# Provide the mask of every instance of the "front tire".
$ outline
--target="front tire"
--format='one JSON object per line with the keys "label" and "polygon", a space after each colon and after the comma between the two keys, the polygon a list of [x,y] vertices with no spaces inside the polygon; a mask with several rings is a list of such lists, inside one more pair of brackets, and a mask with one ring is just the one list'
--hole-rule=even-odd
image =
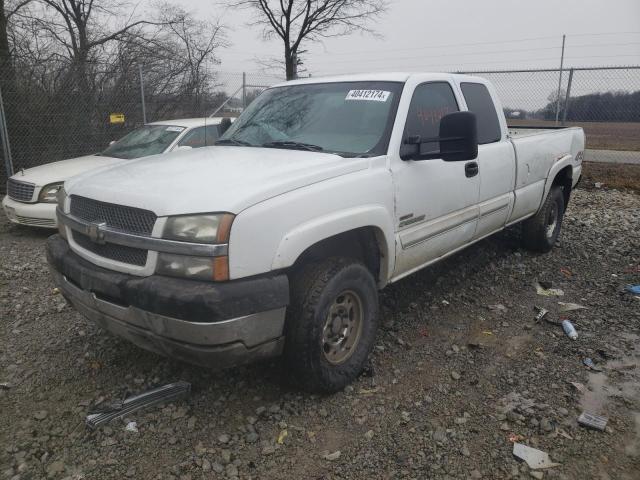
{"label": "front tire", "polygon": [[308,391],[328,393],[339,391],[356,379],[361,372],[373,347],[378,324],[378,299],[376,283],[372,275],[364,265],[354,260],[343,258],[331,258],[320,262],[305,265],[291,277],[291,303],[287,311],[284,358],[287,367],[292,374],[292,378],[297,385]]}
{"label": "front tire", "polygon": [[524,221],[522,230],[524,247],[530,250],[545,253],[551,250],[559,237],[565,209],[565,202],[562,187],[553,185],[543,205],[536,215]]}

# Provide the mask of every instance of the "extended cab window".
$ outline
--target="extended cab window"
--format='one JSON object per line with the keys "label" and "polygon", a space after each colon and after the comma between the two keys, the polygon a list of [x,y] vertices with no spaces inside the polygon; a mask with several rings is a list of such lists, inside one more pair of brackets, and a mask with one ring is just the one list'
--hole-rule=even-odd
{"label": "extended cab window", "polygon": [[[414,91],[409,110],[403,138],[411,136],[420,136],[422,140],[438,137],[439,133],[440,119],[446,115],[458,111],[459,109],[454,93],[449,83],[445,82],[434,82],[418,85]],[[427,144],[427,149],[434,147],[435,150],[439,147],[435,143],[432,145]]]}
{"label": "extended cab window", "polygon": [[501,137],[501,131],[498,116],[491,96],[486,86],[478,83],[461,83],[461,89],[469,110],[476,114],[478,127],[478,144],[485,144],[499,141]]}
{"label": "extended cab window", "polygon": [[219,125],[207,125],[209,126],[194,128],[189,132],[179,141],[178,146],[188,146],[194,148],[198,148],[206,146],[211,146],[219,137]]}

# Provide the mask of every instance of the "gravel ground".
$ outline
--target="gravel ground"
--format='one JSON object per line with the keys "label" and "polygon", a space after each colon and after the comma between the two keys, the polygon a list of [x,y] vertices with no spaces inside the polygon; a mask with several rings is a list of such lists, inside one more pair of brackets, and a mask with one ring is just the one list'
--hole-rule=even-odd
{"label": "gravel ground", "polygon": [[[0,224],[0,478],[42,478],[93,479],[309,478],[326,479],[395,478],[495,478],[640,479],[640,300],[622,292],[625,284],[640,282],[640,195],[602,189],[575,191],[558,248],[548,255],[534,255],[519,248],[517,229],[494,236],[444,262],[387,288],[381,296],[382,324],[370,368],[344,392],[324,397],[302,394],[286,387],[286,366],[276,362],[215,373],[147,353],[88,324],[57,295],[43,260],[46,233]],[[90,432],[83,421],[92,405],[177,380],[191,381],[194,389],[188,398],[140,412]],[[513,440],[548,452],[559,466],[543,471],[532,471],[512,456]],[[553,321],[564,315],[575,323],[580,338],[572,342],[556,324],[534,320],[534,305],[546,307]],[[606,432],[589,430],[577,425],[577,418],[584,409],[609,417]],[[565,291],[563,297],[539,296],[532,284],[539,279]],[[558,301],[579,303],[589,308],[560,314]],[[582,364],[583,357],[591,357],[603,373],[589,372]],[[124,430],[128,421],[137,422],[137,433]]]}

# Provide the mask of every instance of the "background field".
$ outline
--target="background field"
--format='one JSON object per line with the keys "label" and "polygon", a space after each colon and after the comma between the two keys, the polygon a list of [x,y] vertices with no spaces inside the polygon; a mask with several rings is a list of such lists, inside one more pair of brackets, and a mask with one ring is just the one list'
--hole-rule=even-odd
{"label": "background field", "polygon": [[[635,151],[640,150],[640,122],[567,122],[566,126],[578,126],[583,128],[586,134],[587,148],[592,149],[612,150]],[[551,127],[555,126],[555,122],[551,121],[531,119],[516,120],[512,119],[507,119],[508,125],[519,126],[547,126]]]}

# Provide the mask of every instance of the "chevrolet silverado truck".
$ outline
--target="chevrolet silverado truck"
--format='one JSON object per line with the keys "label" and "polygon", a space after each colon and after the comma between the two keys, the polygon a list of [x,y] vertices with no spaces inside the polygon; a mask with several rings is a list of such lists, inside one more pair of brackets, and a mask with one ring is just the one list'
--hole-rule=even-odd
{"label": "chevrolet silverado truck", "polygon": [[359,375],[373,347],[378,325],[378,290],[505,228],[521,221],[524,247],[546,253],[556,244],[570,195],[581,174],[585,138],[581,128],[509,130],[493,85],[484,79],[466,75],[389,73],[291,81],[266,89],[212,147],[127,162],[71,179],[58,194],[59,233],[48,240],[48,259],[53,276],[63,295],[76,309],[101,327],[146,349],[190,363],[219,368],[281,355],[291,378],[303,389],[322,392],[339,391]]}

